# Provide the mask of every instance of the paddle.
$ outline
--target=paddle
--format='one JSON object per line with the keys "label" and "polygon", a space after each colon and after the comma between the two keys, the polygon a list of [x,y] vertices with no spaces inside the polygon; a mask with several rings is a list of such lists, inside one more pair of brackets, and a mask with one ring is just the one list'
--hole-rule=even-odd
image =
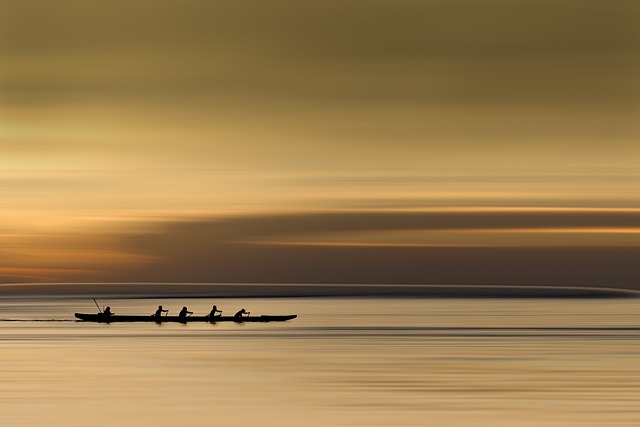
{"label": "paddle", "polygon": [[95,304],[98,308],[100,313],[102,313],[102,309],[100,307],[97,303],[96,299],[94,297],[93,300]]}

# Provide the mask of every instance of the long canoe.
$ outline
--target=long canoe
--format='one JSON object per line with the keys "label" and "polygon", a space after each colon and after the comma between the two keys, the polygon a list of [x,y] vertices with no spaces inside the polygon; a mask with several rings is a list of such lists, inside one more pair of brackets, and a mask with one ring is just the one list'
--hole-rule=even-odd
{"label": "long canoe", "polygon": [[264,322],[285,321],[293,319],[298,315],[287,315],[277,316],[267,315],[242,317],[240,318],[232,316],[217,316],[213,318],[206,316],[191,316],[183,318],[176,316],[163,316],[159,319],[152,315],[144,316],[128,315],[115,315],[105,316],[101,314],[91,314],[75,313],[76,318],[86,321],[106,323],[123,322],[154,322],[158,323],[171,322],[183,323],[196,322],[206,322],[210,323],[225,322],[235,322],[239,323],[254,322]]}

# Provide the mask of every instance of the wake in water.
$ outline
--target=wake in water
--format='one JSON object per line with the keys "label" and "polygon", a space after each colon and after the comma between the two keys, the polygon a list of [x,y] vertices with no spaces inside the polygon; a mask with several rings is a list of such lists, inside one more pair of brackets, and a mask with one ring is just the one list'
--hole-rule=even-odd
{"label": "wake in water", "polygon": [[78,320],[70,319],[0,319],[0,322],[78,322]]}

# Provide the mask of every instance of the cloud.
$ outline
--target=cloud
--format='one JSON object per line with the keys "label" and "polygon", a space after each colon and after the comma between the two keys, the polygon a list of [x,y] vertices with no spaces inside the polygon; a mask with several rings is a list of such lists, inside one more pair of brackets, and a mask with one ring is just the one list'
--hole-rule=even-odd
{"label": "cloud", "polygon": [[484,227],[498,228],[505,227],[595,227],[640,226],[637,212],[523,212],[477,213],[351,213],[255,216],[214,221],[188,222],[167,224],[161,232],[138,236],[127,243],[133,252],[144,253],[157,261],[142,265],[133,265],[107,275],[104,280],[129,281],[200,282],[292,283],[445,283],[468,284],[573,285],[638,288],[637,257],[640,253],[640,246],[606,246],[592,245],[548,247],[529,247],[518,243],[505,247],[381,245],[306,245],[301,239],[298,245],[254,244],[265,237],[295,240],[302,235],[359,231],[400,230],[415,228],[438,230],[457,229],[480,230]]}
{"label": "cloud", "polygon": [[[36,237],[8,240],[0,258],[2,282],[26,281],[71,282],[282,283],[390,284],[549,285],[589,286],[640,289],[637,262],[640,246],[637,242],[640,219],[635,209],[502,209],[496,208],[414,212],[381,212],[369,211],[293,214],[251,215],[204,220],[186,220],[144,225],[146,232],[127,231],[112,235],[83,233],[70,242],[63,233],[40,242]],[[476,236],[494,232],[487,240]],[[575,234],[581,235],[581,240],[575,241]],[[602,241],[602,233],[610,237]]]}
{"label": "cloud", "polygon": [[183,101],[194,97],[227,106],[230,99],[255,102],[261,99],[303,101],[308,108],[346,102],[358,105],[386,102],[443,106],[549,104],[604,110],[637,107],[636,75],[638,71],[637,3],[629,1],[583,1],[578,7],[570,1],[388,1],[326,1],[318,3],[281,0],[265,3],[261,1],[153,1],[99,3],[74,0],[55,2],[9,2],[4,9],[0,53],[3,57],[5,95],[16,102],[66,101],[98,98],[111,101]]}

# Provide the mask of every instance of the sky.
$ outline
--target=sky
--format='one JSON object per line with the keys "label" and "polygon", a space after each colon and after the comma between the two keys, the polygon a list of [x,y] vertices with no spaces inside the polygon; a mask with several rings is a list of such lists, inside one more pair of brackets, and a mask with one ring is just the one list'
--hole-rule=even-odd
{"label": "sky", "polygon": [[640,119],[640,5],[637,1],[501,0],[328,0],[320,2],[239,0],[181,1],[0,0],[0,282],[205,282],[530,284],[640,287]]}

